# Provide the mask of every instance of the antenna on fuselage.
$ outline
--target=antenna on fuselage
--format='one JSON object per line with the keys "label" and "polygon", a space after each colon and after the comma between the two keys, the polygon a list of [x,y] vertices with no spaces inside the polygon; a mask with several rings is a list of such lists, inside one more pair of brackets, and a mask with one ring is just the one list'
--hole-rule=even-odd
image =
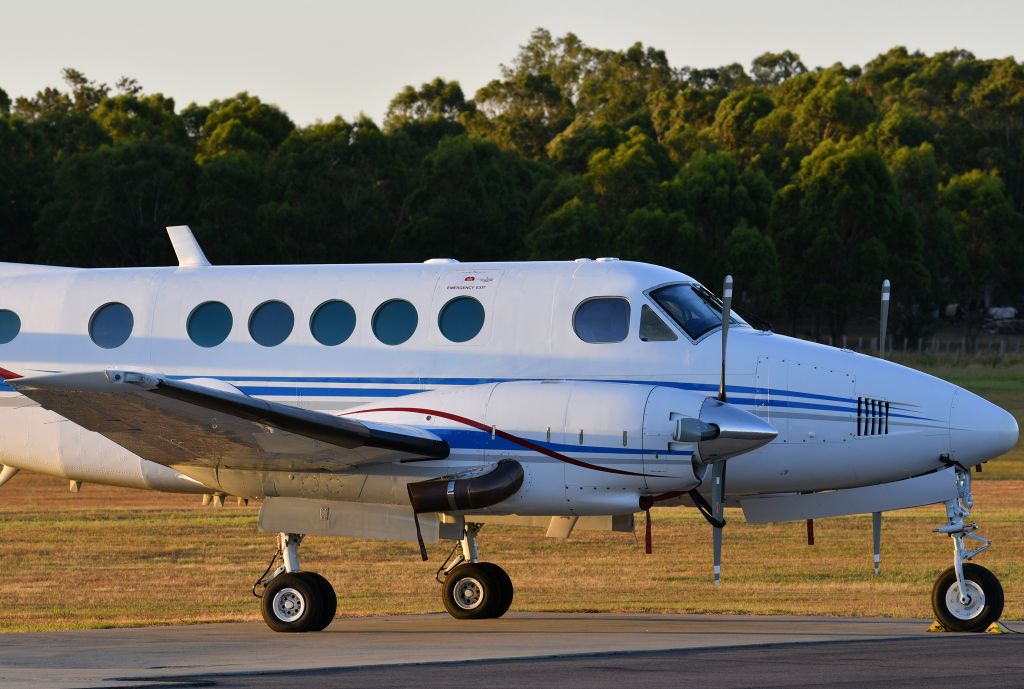
{"label": "antenna on fuselage", "polygon": [[211,265],[194,236],[189,226],[183,225],[181,226],[168,226],[166,229],[179,263],[179,267],[193,268],[198,267],[207,267]]}
{"label": "antenna on fuselage", "polygon": [[890,302],[890,281],[886,278],[882,283],[880,315],[879,358],[885,358],[885,351],[887,328],[888,314]]}

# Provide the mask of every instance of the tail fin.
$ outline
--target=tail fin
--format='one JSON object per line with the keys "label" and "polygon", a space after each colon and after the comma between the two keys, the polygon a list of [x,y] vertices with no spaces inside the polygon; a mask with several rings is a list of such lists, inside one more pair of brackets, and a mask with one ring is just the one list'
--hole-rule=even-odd
{"label": "tail fin", "polygon": [[20,378],[24,377],[19,374],[10,371],[4,368],[0,367],[0,379],[7,380],[11,380]]}

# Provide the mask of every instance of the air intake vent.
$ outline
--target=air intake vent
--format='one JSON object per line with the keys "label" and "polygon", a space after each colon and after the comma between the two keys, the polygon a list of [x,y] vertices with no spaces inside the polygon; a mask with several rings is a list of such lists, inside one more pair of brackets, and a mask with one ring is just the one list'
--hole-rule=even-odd
{"label": "air intake vent", "polygon": [[864,436],[889,434],[889,420],[890,402],[871,398],[859,397],[857,411],[857,436]]}

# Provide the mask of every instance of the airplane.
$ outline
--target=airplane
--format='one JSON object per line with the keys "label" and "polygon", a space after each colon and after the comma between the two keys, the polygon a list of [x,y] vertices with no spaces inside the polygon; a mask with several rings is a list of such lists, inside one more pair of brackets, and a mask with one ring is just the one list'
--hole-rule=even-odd
{"label": "airplane", "polygon": [[504,569],[480,558],[479,533],[484,524],[524,524],[547,528],[546,536],[567,538],[576,528],[633,532],[636,514],[647,512],[647,550],[652,505],[697,508],[713,528],[714,584],[720,583],[724,506],[740,506],[748,522],[804,520],[944,503],[947,520],[935,530],[954,540],[953,566],[941,573],[932,592],[933,610],[947,630],[981,631],[1001,615],[1004,595],[995,574],[969,561],[990,545],[967,519],[973,506],[971,469],[1006,452],[1017,443],[1018,425],[1011,414],[960,387],[886,360],[759,330],[733,311],[731,278],[721,298],[689,276],[668,268],[607,258],[544,262],[461,263],[453,259],[431,259],[419,264],[211,266],[187,225],[167,228],[179,262],[171,267],[88,269],[4,263],[0,272],[0,486],[22,469],[81,482],[261,501],[258,529],[276,534],[277,554],[256,586],[264,621],[276,632],[322,631],[335,617],[338,596],[325,577],[300,567],[300,544],[307,535],[400,540],[419,544],[454,541],[454,548],[439,570],[444,608],[456,619],[500,618],[513,602],[514,586]]}

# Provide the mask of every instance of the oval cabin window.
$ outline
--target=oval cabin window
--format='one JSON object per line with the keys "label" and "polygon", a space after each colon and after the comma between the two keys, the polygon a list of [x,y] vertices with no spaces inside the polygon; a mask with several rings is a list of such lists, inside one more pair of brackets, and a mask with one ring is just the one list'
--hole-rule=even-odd
{"label": "oval cabin window", "polygon": [[215,301],[210,301],[201,304],[194,309],[187,320],[187,331],[190,338],[196,345],[208,348],[216,346],[222,343],[230,333],[233,323],[231,311],[225,304]]}
{"label": "oval cabin window", "polygon": [[0,344],[5,344],[14,340],[20,332],[21,322],[19,316],[11,310],[0,309]]}
{"label": "oval cabin window", "polygon": [[630,304],[624,297],[605,297],[586,300],[578,306],[573,317],[573,327],[578,337],[586,343],[608,343],[621,342],[627,337],[630,317]]}
{"label": "oval cabin window", "polygon": [[97,345],[106,349],[117,348],[126,342],[132,332],[134,323],[133,315],[130,309],[122,303],[114,302],[103,305],[95,311],[90,320],[88,328],[91,339]]}
{"label": "oval cabin window", "polygon": [[418,322],[418,316],[416,308],[409,302],[398,298],[387,302],[378,307],[372,318],[372,329],[376,337],[383,343],[389,345],[398,345],[408,340],[415,332]]}
{"label": "oval cabin window", "polygon": [[344,342],[350,337],[354,330],[356,322],[356,315],[354,310],[347,302],[339,300],[331,300],[323,303],[315,310],[310,320],[310,331],[316,341],[325,346],[335,346]]}
{"label": "oval cabin window", "polygon": [[286,304],[280,301],[268,301],[257,307],[252,313],[249,320],[249,331],[254,341],[263,346],[268,347],[276,346],[285,341],[292,331],[294,324],[294,315],[291,308]]}
{"label": "oval cabin window", "polygon": [[482,329],[485,318],[485,313],[482,304],[472,297],[460,296],[449,301],[441,310],[438,317],[439,328],[444,336],[452,342],[466,342],[474,338]]}

